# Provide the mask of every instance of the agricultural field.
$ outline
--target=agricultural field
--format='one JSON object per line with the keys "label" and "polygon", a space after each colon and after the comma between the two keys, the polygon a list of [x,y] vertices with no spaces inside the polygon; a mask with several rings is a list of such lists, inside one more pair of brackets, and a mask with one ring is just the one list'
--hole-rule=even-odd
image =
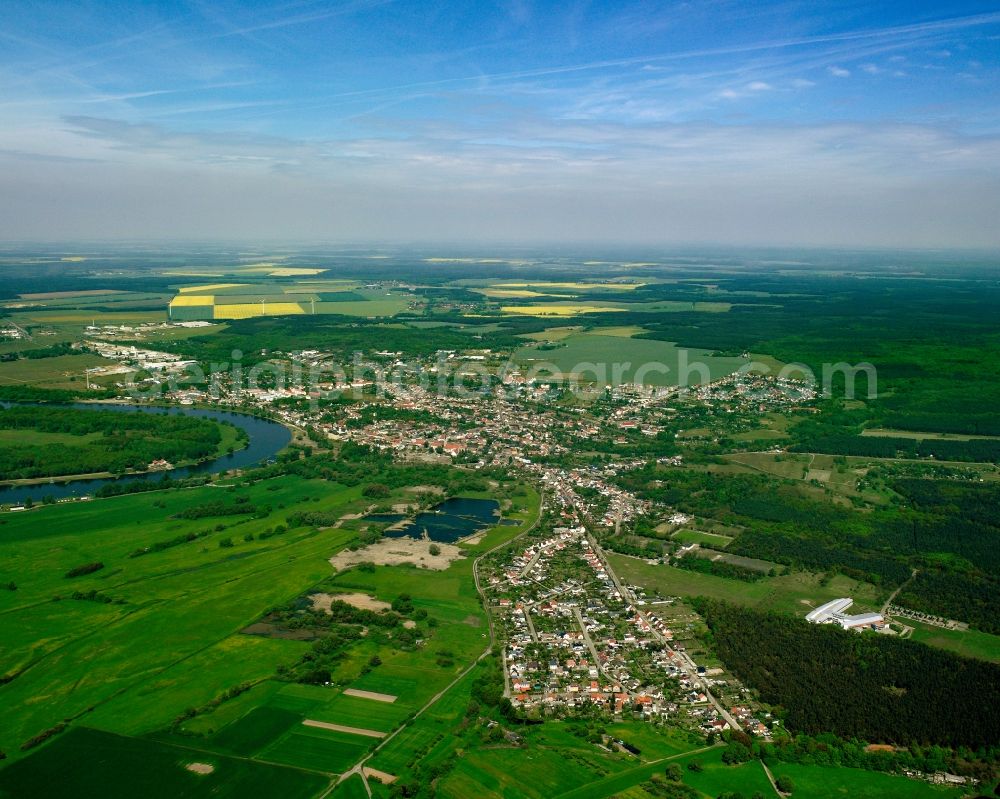
{"label": "agricultural field", "polygon": [[[487,626],[472,579],[472,557],[460,559],[442,574],[403,566],[333,573],[327,558],[355,536],[352,530],[299,528],[269,535],[294,509],[340,516],[367,507],[359,489],[284,475],[243,488],[206,487],[179,491],[152,492],[43,508],[1,519],[2,580],[17,587],[0,595],[5,702],[23,709],[4,724],[0,749],[26,766],[1,772],[13,780],[36,779],[63,737],[37,749],[20,745],[69,719],[73,736],[87,735],[91,752],[119,739],[108,736],[143,736],[167,753],[180,744],[196,764],[206,764],[241,785],[224,767],[230,763],[282,764],[302,774],[307,796],[355,763],[442,689],[447,688],[488,645]],[[275,673],[310,650],[306,641],[241,633],[270,607],[286,602],[319,583],[326,590],[367,593],[388,603],[403,593],[436,624],[428,646],[405,650],[365,637],[343,654],[329,686],[277,682]],[[472,554],[510,539],[535,519],[540,497],[529,488],[518,494],[508,516],[521,524],[490,528],[463,546]],[[238,495],[255,513],[202,519],[197,510]],[[102,567],[69,579],[72,569],[90,562]],[[165,790],[171,790],[190,773],[182,768],[177,779],[164,777]],[[434,712],[454,710],[451,694]],[[135,556],[165,540],[172,545]],[[349,691],[385,694],[386,701]],[[238,685],[241,693],[221,701]],[[214,779],[203,782],[213,792]]]}
{"label": "agricultural field", "polygon": [[74,727],[65,734],[33,755],[0,771],[0,795],[18,797],[63,795],[70,796],[101,796],[110,799],[132,799],[138,795],[152,799],[173,799],[177,797],[234,799],[250,795],[264,799],[307,799],[316,795],[328,783],[324,777],[297,769],[195,751],[188,748],[137,738],[124,737],[82,727]]}
{"label": "agricultural field", "polygon": [[[264,608],[293,596],[329,573],[328,555],[349,540],[350,533],[333,529],[318,532],[300,528],[262,541],[256,536],[284,519],[284,511],[262,518],[182,519],[176,515],[224,496],[218,488],[209,487],[184,491],[156,492],[42,508],[2,519],[3,580],[16,582],[17,589],[0,595],[0,625],[3,629],[2,669],[9,681],[3,688],[5,701],[24,710],[6,719],[0,749],[16,753],[21,743],[67,718],[121,734],[145,734],[170,724],[185,708],[203,705],[234,686],[270,677],[279,664],[299,658],[307,646],[301,642],[243,636],[238,631],[255,620]],[[307,502],[318,511],[347,512],[358,505],[359,490],[285,478],[239,491],[253,503],[292,508]],[[153,543],[207,530],[204,537],[139,557],[129,555]],[[105,567],[91,574],[67,580],[65,574],[78,565],[97,562]],[[100,601],[74,599],[70,595],[93,590]],[[226,539],[236,542],[230,547],[219,546]]]}
{"label": "agricultural field", "polygon": [[296,283],[219,283],[180,287],[177,295],[169,302],[169,318],[173,320],[231,320],[271,316],[313,314],[333,314],[364,317],[380,317],[393,316],[417,305],[414,295],[401,291],[363,288],[358,283],[332,281],[328,283],[311,282]]}
{"label": "agricultural field", "polygon": [[718,379],[739,369],[746,362],[740,358],[716,356],[706,351],[682,349],[668,342],[636,338],[620,335],[604,335],[602,327],[590,331],[571,334],[559,340],[555,348],[537,345],[519,348],[514,355],[515,359],[526,367],[536,370],[555,368],[566,376],[578,374],[581,381],[594,381],[641,382],[646,385],[669,386],[698,384]]}

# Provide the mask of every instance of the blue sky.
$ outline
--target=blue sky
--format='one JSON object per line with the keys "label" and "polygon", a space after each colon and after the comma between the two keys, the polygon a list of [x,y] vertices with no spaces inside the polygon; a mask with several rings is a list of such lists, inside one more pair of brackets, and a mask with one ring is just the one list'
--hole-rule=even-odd
{"label": "blue sky", "polygon": [[983,3],[739,2],[357,2],[0,3],[0,235],[9,238],[222,238],[534,241],[788,243],[845,245],[1000,246],[1000,5]]}

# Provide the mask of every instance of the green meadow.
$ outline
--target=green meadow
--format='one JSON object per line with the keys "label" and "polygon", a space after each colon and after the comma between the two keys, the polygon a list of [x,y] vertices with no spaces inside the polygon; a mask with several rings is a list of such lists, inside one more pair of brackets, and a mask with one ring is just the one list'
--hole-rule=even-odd
{"label": "green meadow", "polygon": [[579,374],[582,381],[621,382],[641,381],[645,385],[662,386],[691,385],[718,379],[739,369],[745,362],[742,358],[714,355],[707,351],[683,348],[669,342],[614,335],[603,335],[598,328],[591,332],[579,333],[560,338],[556,347],[551,349],[541,345],[521,347],[514,354],[514,359],[528,367],[537,369],[546,364],[554,366],[565,375]]}
{"label": "green meadow", "polygon": [[[31,757],[0,770],[0,797],[74,796],[113,799],[175,799],[182,796],[192,799],[235,799],[248,796],[263,799],[304,799],[317,795],[327,784],[327,778],[297,769],[214,754],[209,755],[178,746],[137,738],[124,737],[82,727],[75,727]],[[211,773],[198,773],[190,769],[191,765],[211,768]]]}
{"label": "green meadow", "polygon": [[[26,513],[0,516],[0,548],[3,583],[14,582],[17,590],[0,592],[0,668],[7,682],[0,689],[6,706],[18,708],[5,719],[0,748],[14,755],[22,743],[67,718],[122,734],[142,734],[164,727],[188,707],[203,705],[238,684],[268,678],[280,663],[296,660],[308,646],[301,642],[246,636],[238,633],[269,607],[292,598],[331,572],[326,559],[351,538],[347,531],[298,529],[262,540],[259,534],[285,521],[286,512],[307,503],[310,509],[346,512],[360,505],[360,489],[292,478],[279,478],[232,491],[253,503],[273,506],[271,515],[258,519],[244,515],[205,519],[172,518],[178,513],[229,496],[229,490],[215,487],[142,494],[39,508]],[[206,532],[204,537],[137,557],[129,557],[136,550],[189,533]],[[65,576],[70,569],[95,561],[105,564],[100,571],[70,579]],[[108,602],[72,598],[75,591],[87,595],[92,590]],[[231,547],[219,546],[225,538],[233,542]]]}
{"label": "green meadow", "polygon": [[846,799],[948,799],[965,795],[966,791],[960,788],[932,785],[922,781],[899,776],[851,768],[836,768],[808,765],[778,763],[771,768],[775,777],[786,776],[792,780],[794,787],[793,796],[797,799],[832,799],[839,797]]}
{"label": "green meadow", "polygon": [[804,615],[811,608],[835,598],[851,596],[862,607],[879,607],[881,595],[875,586],[837,574],[825,585],[821,585],[821,575],[805,572],[796,572],[749,582],[696,572],[660,564],[653,565],[632,557],[609,553],[612,566],[623,580],[664,596],[679,596],[683,597],[704,596],[750,606]]}

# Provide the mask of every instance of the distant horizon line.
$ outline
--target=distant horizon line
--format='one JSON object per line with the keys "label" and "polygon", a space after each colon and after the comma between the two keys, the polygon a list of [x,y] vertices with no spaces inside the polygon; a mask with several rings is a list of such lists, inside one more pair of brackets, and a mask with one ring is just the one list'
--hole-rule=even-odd
{"label": "distant horizon line", "polygon": [[991,246],[866,244],[740,243],[677,241],[657,243],[643,243],[554,240],[550,241],[470,240],[340,239],[232,238],[178,238],[137,237],[133,238],[0,239],[0,250],[40,248],[104,247],[115,248],[143,246],[158,247],[178,246],[205,247],[311,248],[328,247],[365,249],[428,250],[438,248],[453,250],[470,250],[500,248],[510,251],[555,249],[565,251],[599,250],[647,252],[651,250],[790,251],[881,253],[951,253],[973,255],[1000,255],[1000,243]]}

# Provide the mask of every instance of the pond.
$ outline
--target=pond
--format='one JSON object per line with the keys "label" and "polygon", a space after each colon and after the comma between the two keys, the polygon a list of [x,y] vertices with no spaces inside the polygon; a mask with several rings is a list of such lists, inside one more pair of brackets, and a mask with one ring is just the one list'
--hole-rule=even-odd
{"label": "pond", "polygon": [[[498,501],[489,499],[453,498],[440,503],[430,510],[417,514],[412,521],[398,529],[385,531],[384,536],[396,538],[407,537],[419,539],[424,537],[424,532],[430,540],[443,543],[452,543],[500,523]],[[397,514],[375,514],[365,517],[367,521],[395,523],[401,521],[407,517]]]}
{"label": "pond", "polygon": [[[247,446],[230,454],[190,466],[144,475],[129,475],[118,478],[88,479],[49,482],[20,486],[0,486],[0,504],[16,504],[30,498],[37,502],[45,495],[58,499],[91,495],[104,485],[110,483],[126,483],[141,479],[160,480],[164,474],[174,479],[203,474],[210,474],[231,469],[250,467],[274,458],[291,440],[291,432],[279,423],[236,412],[187,408],[162,408],[121,404],[74,403],[63,405],[48,405],[44,407],[54,407],[123,412],[178,414],[229,422],[245,431],[249,438]],[[15,404],[24,406],[30,403],[1,403],[5,408]]]}

